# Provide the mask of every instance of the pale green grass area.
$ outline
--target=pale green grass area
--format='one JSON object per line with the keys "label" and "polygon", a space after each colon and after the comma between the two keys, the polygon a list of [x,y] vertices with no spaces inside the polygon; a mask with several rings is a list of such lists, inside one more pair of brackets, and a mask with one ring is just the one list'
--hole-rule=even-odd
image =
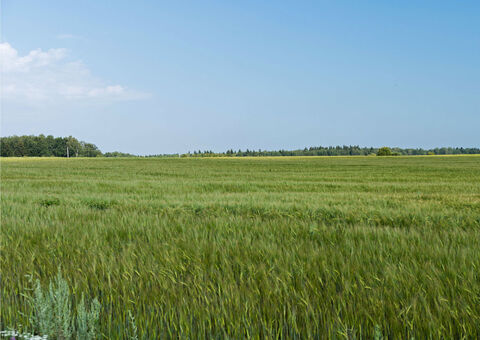
{"label": "pale green grass area", "polygon": [[46,283],[56,275],[58,265],[74,291],[74,304],[78,303],[82,293],[99,299],[101,306],[101,330],[105,338],[123,338],[130,310],[135,317],[140,338],[306,338],[345,337],[372,338],[376,324],[385,336],[396,338],[474,338],[480,336],[480,156],[430,157],[300,157],[229,159],[1,159],[0,302],[0,328],[26,324],[30,310],[24,296],[31,287],[27,274]]}

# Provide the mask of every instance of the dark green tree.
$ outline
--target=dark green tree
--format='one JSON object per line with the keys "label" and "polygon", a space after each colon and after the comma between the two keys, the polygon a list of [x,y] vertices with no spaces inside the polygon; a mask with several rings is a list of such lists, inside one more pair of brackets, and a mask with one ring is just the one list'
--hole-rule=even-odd
{"label": "dark green tree", "polygon": [[388,147],[384,147],[380,148],[377,152],[377,156],[391,156],[392,154],[392,150]]}

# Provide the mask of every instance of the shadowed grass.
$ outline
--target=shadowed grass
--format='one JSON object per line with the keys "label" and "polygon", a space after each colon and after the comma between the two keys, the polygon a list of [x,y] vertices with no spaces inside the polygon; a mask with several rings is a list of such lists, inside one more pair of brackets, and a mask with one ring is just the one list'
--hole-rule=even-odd
{"label": "shadowed grass", "polygon": [[45,207],[54,206],[54,205],[58,205],[60,204],[60,200],[57,198],[44,198],[39,200],[39,204]]}

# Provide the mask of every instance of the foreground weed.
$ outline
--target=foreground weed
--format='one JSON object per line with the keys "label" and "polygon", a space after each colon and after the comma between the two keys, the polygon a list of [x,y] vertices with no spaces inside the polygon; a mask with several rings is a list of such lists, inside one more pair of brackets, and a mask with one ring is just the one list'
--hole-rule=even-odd
{"label": "foreground weed", "polygon": [[72,298],[67,281],[63,278],[60,269],[54,281],[49,284],[48,289],[43,289],[39,281],[37,280],[33,298],[31,300],[34,313],[31,322],[35,331],[42,336],[47,336],[51,339],[80,339],[85,340],[96,339],[98,328],[98,322],[100,314],[100,305],[96,297],[91,303],[90,308],[87,308],[84,301],[84,296],[82,295],[80,302],[77,306],[76,315],[73,311],[72,304]]}
{"label": "foreground weed", "polygon": [[81,300],[77,307],[77,339],[84,340],[95,339],[98,331],[98,324],[100,313],[100,304],[96,298],[91,302],[90,308],[89,310],[85,304],[83,293],[81,299]]}
{"label": "foreground weed", "polygon": [[381,327],[379,325],[375,325],[374,330],[374,340],[383,340],[383,336]]}
{"label": "foreground weed", "polygon": [[129,323],[130,325],[129,330],[130,334],[129,339],[132,340],[138,340],[137,328],[134,316],[133,315],[129,309],[128,311]]}

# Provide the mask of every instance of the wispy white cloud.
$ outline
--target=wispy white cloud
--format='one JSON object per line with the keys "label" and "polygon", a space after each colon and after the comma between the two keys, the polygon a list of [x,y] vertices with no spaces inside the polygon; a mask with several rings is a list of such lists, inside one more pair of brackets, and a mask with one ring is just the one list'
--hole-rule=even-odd
{"label": "wispy white cloud", "polygon": [[9,100],[20,101],[34,104],[40,102],[63,100],[106,100],[110,101],[119,100],[136,100],[145,98],[149,95],[118,84],[110,84],[92,75],[89,69],[80,61],[67,61],[68,51],[62,48],[51,49],[44,51],[40,49],[33,50],[21,57],[17,50],[8,43],[0,43],[0,53],[1,75],[3,79],[2,100]]}
{"label": "wispy white cloud", "polygon": [[55,37],[58,39],[63,40],[85,40],[85,38],[81,36],[72,34],[65,33],[63,34],[59,34]]}

